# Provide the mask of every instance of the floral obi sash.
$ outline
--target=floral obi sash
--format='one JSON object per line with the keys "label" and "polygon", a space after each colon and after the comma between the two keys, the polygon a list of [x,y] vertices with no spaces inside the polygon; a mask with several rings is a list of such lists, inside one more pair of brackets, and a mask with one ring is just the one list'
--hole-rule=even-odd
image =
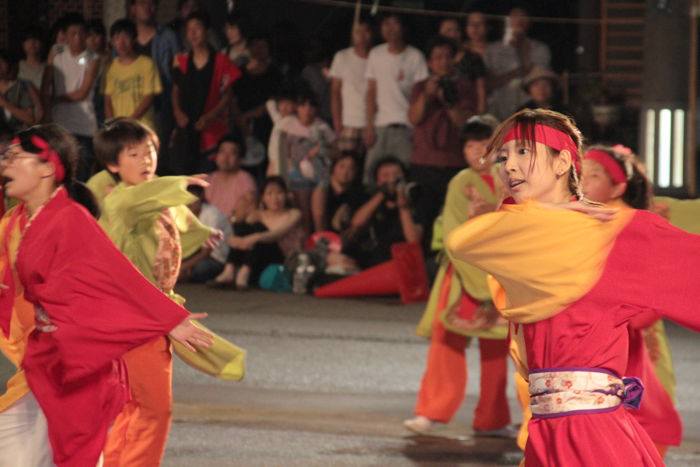
{"label": "floral obi sash", "polygon": [[597,368],[553,368],[549,369],[532,370],[529,374],[529,382],[530,404],[534,418],[550,418],[578,414],[591,414],[615,411],[621,404],[633,408],[638,409],[641,403],[643,388],[642,381],[635,377],[627,377],[621,378],[609,371]]}

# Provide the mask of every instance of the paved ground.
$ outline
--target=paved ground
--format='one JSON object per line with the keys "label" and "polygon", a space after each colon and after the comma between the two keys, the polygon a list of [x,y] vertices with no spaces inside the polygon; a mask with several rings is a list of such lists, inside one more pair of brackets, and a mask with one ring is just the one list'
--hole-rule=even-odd
{"label": "paved ground", "polygon": [[[174,467],[213,466],[465,466],[516,465],[521,457],[513,442],[471,437],[470,422],[478,379],[477,350],[469,352],[470,376],[466,403],[456,419],[439,437],[408,436],[400,423],[411,414],[425,359],[426,342],[412,335],[422,307],[402,306],[391,300],[317,300],[312,298],[257,292],[212,291],[196,286],[183,286],[179,291],[188,298],[191,310],[210,312],[206,325],[249,350],[247,377],[242,383],[221,382],[201,375],[176,361],[175,373],[175,418],[164,465]],[[671,450],[666,459],[671,466],[700,465],[700,362],[700,338],[684,330],[669,326],[679,382],[678,399],[686,427],[683,447]],[[516,422],[520,416],[510,388],[511,409]]]}

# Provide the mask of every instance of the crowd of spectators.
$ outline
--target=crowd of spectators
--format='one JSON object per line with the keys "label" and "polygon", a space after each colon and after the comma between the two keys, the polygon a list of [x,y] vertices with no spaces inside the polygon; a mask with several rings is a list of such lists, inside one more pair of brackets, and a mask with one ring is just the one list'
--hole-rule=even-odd
{"label": "crowd of spectators", "polygon": [[160,141],[160,175],[209,174],[210,187],[196,194],[199,200],[192,208],[204,222],[227,232],[226,242],[217,250],[201,252],[184,263],[182,279],[202,281],[217,287],[253,285],[268,264],[283,264],[305,249],[314,249],[315,232],[332,232],[321,245],[337,242],[321,264],[342,275],[389,260],[393,243],[418,242],[429,257],[433,221],[438,217],[450,179],[465,167],[463,128],[470,118],[490,113],[489,123],[529,106],[566,111],[559,98],[559,77],[551,71],[549,46],[527,36],[530,22],[522,7],[508,12],[503,40],[487,42],[488,24],[483,13],[473,11],[462,21],[451,17],[442,20],[424,51],[413,46],[402,18],[390,13],[374,23],[362,18],[350,27],[351,46],[327,57],[321,44],[309,43],[305,66],[296,67],[273,60],[273,42],[261,31],[255,31],[245,17],[231,13],[221,31],[211,31],[209,20],[196,1],[183,1],[177,17],[166,26],[156,23],[156,0],[128,0],[126,16],[105,28],[99,20],[88,21],[74,13],[60,19],[48,44],[40,30],[27,31],[22,42],[22,61],[0,50],[0,137],[5,142],[18,130],[44,120],[59,123],[75,135],[81,146],[80,179],[86,180],[99,169],[92,154],[92,135],[107,120],[123,116],[136,118],[154,130]]}

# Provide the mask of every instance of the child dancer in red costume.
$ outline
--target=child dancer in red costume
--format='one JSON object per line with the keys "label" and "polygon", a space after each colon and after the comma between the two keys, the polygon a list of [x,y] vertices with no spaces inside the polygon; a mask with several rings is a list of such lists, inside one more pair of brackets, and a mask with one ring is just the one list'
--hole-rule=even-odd
{"label": "child dancer in red costume", "polygon": [[[18,134],[3,160],[2,173],[6,180],[6,193],[21,202],[10,214],[9,226],[19,225],[23,233],[14,264],[26,298],[35,307],[37,326],[30,336],[22,364],[30,388],[45,415],[55,464],[60,467],[94,467],[98,462],[110,426],[128,398],[128,386],[121,356],[129,350],[166,333],[190,347],[211,345],[211,336],[191,325],[190,318],[203,318],[206,314],[190,314],[149,283],[116,248],[94,219],[95,204],[87,188],[75,181],[74,175],[78,152],[76,141],[58,125],[40,125]],[[0,310],[0,323],[6,331],[12,311],[5,300]],[[15,285],[11,274],[5,274],[5,293],[13,298]]]}

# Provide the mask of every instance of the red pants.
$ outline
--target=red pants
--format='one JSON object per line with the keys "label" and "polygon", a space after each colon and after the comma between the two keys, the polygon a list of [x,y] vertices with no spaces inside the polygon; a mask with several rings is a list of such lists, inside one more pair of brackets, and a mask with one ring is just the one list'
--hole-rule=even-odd
{"label": "red pants", "polygon": [[[435,421],[448,423],[456,413],[464,398],[467,381],[467,371],[465,351],[469,338],[447,331],[439,318],[443,310],[438,310],[433,321],[431,340],[426,367],[418,397],[415,413]],[[508,340],[488,339],[479,339],[481,371],[480,396],[474,413],[473,428],[480,431],[492,430],[505,427],[511,422],[508,403],[506,396],[507,372],[507,360],[509,353]]]}
{"label": "red pants", "polygon": [[171,422],[172,410],[172,356],[168,337],[161,337],[128,352],[124,357],[126,364],[132,398],[119,415],[110,431],[104,453],[104,467],[154,467],[160,465],[163,456]]}

